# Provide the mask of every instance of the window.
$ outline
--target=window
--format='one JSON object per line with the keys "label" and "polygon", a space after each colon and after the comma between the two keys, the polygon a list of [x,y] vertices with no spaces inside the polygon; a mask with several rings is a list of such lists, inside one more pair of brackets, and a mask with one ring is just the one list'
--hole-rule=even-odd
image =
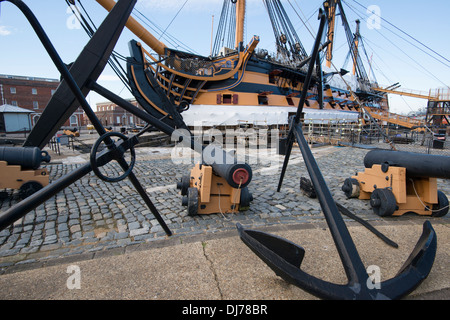
{"label": "window", "polygon": [[268,105],[268,94],[269,93],[266,92],[258,94],[258,104],[261,105]]}
{"label": "window", "polygon": [[70,118],[70,126],[78,126],[78,119],[76,115],[72,115]]}
{"label": "window", "polygon": [[37,101],[33,101],[33,109],[38,109],[39,107],[39,105]]}
{"label": "window", "polygon": [[33,95],[37,95],[37,89],[36,88],[32,88],[32,93]]}
{"label": "window", "polygon": [[17,101],[14,100],[10,103],[14,106],[18,106]]}
{"label": "window", "polygon": [[10,89],[10,93],[12,94],[16,94],[16,88],[15,87],[11,87]]}
{"label": "window", "polygon": [[286,97],[286,99],[289,105],[293,106],[294,104],[293,99],[290,97]]}
{"label": "window", "polygon": [[52,89],[51,91],[51,95],[52,95],[57,91],[53,89]]}
{"label": "window", "polygon": [[222,102],[225,104],[231,104],[232,102],[232,95],[230,94],[223,94]]}

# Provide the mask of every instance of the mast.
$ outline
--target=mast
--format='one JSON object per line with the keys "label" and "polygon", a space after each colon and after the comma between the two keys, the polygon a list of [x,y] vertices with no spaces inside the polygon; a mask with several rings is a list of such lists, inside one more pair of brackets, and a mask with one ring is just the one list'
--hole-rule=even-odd
{"label": "mast", "polygon": [[[125,26],[132,32],[140,39],[151,48],[159,55],[164,55],[167,48],[165,44],[157,39],[140,24],[132,17],[130,16]],[[108,11],[112,10],[116,3],[114,0],[95,0]]]}
{"label": "mast", "polygon": [[353,48],[354,52],[353,59],[353,75],[357,74],[356,73],[356,69],[358,61],[357,62],[358,54],[358,49],[360,33],[360,20],[356,20],[356,31],[354,37],[354,41]]}
{"label": "mast", "polygon": [[332,50],[333,52],[334,32],[335,27],[336,9],[336,4],[337,0],[327,0],[324,2],[324,6],[328,21],[328,23],[327,40],[330,41],[327,47],[326,54],[326,66],[331,69],[331,64],[333,55]]}
{"label": "mast", "polygon": [[213,33],[214,25],[214,15],[212,15],[211,30],[211,36],[210,51],[210,56],[212,56],[213,46],[213,35],[214,31]]}
{"label": "mast", "polygon": [[246,4],[245,0],[230,0],[234,3],[236,3],[236,29],[235,44],[235,48],[238,50],[240,46],[244,45],[243,44],[244,38],[244,32],[245,12],[245,8]]}

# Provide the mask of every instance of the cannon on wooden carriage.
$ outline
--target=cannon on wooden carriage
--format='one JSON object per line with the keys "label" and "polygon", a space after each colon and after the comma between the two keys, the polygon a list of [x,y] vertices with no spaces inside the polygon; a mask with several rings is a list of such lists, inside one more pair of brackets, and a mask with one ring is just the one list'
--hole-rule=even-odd
{"label": "cannon on wooden carriage", "polygon": [[370,199],[370,204],[376,214],[380,216],[399,216],[408,212],[437,217],[444,216],[449,210],[449,202],[447,196],[441,191],[437,189],[437,178],[446,179],[450,178],[450,157],[444,156],[385,150],[373,150],[368,152],[364,159],[365,171],[345,180],[342,189],[348,198]]}
{"label": "cannon on wooden carriage", "polygon": [[40,168],[42,162],[50,162],[51,158],[49,154],[45,151],[41,151],[38,147],[11,147],[0,147],[0,189],[14,189],[19,190],[19,196],[24,199],[41,189],[45,186],[49,184],[49,176],[47,168]]}

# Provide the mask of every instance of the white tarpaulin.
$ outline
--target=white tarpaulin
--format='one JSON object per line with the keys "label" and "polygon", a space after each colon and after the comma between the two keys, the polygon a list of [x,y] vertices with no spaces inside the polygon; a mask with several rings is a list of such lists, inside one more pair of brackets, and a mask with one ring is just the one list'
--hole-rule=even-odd
{"label": "white tarpaulin", "polygon": [[[296,114],[297,107],[265,106],[244,106],[222,105],[191,105],[189,109],[182,113],[183,119],[188,126],[203,126],[207,127],[218,126],[246,124],[261,125],[281,125],[288,124],[288,117]],[[305,117],[305,122],[313,121],[314,123],[344,121],[354,122],[358,120],[359,113],[355,112],[335,110],[324,110],[304,108]]]}

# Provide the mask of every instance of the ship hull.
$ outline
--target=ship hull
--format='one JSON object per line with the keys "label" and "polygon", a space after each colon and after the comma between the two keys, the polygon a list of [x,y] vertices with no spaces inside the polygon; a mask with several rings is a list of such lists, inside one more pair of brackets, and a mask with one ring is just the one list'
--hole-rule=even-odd
{"label": "ship hull", "polygon": [[[165,59],[157,60],[145,51],[141,45],[135,41],[131,41],[129,46],[131,54],[127,66],[133,92],[141,106],[157,118],[163,118],[168,124],[176,125],[172,119],[170,110],[164,107],[164,98],[177,106],[181,106],[178,111],[184,111],[184,106],[223,106],[225,111],[229,107],[247,107],[252,106],[264,108],[296,108],[299,103],[299,98],[305,77],[305,73],[301,70],[295,70],[282,65],[268,59],[261,59],[250,50],[252,43],[247,46],[245,51],[236,53],[222,58],[213,60],[196,56],[184,56],[178,52],[169,52]],[[319,92],[318,78],[313,78],[305,104],[305,109],[319,109],[352,112],[361,112],[361,102],[367,107],[378,109],[387,109],[387,102],[384,96],[360,92],[355,92],[326,85],[323,88],[323,106],[319,102]]]}

